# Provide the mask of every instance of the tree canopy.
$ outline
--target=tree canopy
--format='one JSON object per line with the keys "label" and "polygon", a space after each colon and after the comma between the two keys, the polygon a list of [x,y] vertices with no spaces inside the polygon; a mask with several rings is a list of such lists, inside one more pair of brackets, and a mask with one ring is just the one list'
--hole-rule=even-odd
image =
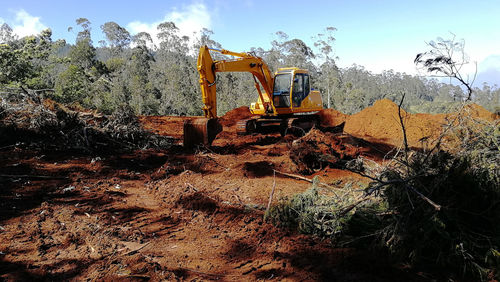
{"label": "tree canopy", "polygon": [[[68,103],[78,103],[86,107],[109,113],[121,106],[130,106],[137,114],[158,115],[202,115],[201,97],[196,66],[197,52],[201,44],[220,49],[223,45],[214,40],[212,30],[202,29],[191,38],[180,34],[179,29],[173,22],[164,22],[157,25],[158,34],[156,38],[145,32],[132,35],[125,28],[114,22],[106,22],[100,27],[105,39],[95,46],[91,40],[92,24],[87,18],[77,18],[76,23],[77,31],[74,44],[69,44],[62,40],[52,41],[50,28],[35,36],[17,38],[8,24],[0,25],[0,87],[23,87],[31,89],[54,89],[46,96]],[[401,92],[406,93],[405,108],[415,112],[435,112],[446,111],[450,105],[466,96],[462,87],[440,82],[436,79],[429,79],[388,70],[378,74],[371,73],[361,66],[355,65],[339,69],[335,52],[335,27],[327,27],[312,38],[314,43],[311,47],[303,39],[290,37],[285,32],[277,31],[268,51],[258,46],[249,50],[265,60],[273,71],[280,67],[294,66],[309,69],[312,77],[312,87],[321,91],[325,105],[350,114],[373,104],[377,99],[388,98],[398,102]],[[218,105],[220,113],[254,102],[258,97],[251,75],[244,73],[219,73],[217,79]],[[470,98],[492,111],[498,111],[500,92],[499,86],[486,84],[472,89],[475,94]],[[436,47],[458,48],[457,42],[443,40],[434,43]],[[435,64],[446,64],[446,59],[434,55],[432,65],[426,66],[437,72]],[[416,60],[425,63],[426,56],[435,54],[421,53]]]}

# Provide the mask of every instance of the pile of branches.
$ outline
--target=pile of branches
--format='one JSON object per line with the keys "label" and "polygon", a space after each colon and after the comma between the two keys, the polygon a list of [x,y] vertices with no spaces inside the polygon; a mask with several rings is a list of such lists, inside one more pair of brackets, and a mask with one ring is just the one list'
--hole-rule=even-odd
{"label": "pile of branches", "polygon": [[[489,172],[476,165],[471,155],[454,155],[441,150],[429,155],[415,152],[408,158],[385,168],[381,175],[371,183],[367,193],[380,192],[387,206],[387,214],[391,216],[381,216],[375,220],[382,223],[374,238],[380,248],[386,248],[398,259],[416,267],[428,268],[432,266],[438,269],[450,269],[462,275],[485,279],[491,270],[500,268],[500,229],[497,224],[500,220],[500,183],[489,178]],[[368,234],[357,234],[362,237]]]}
{"label": "pile of branches", "polygon": [[[379,228],[362,230],[353,236],[364,237],[371,236],[373,245],[389,251],[398,261],[403,261],[415,267],[423,269],[433,269],[439,272],[445,270],[460,276],[480,280],[492,279],[493,274],[500,278],[500,273],[496,272],[500,267],[500,188],[500,129],[498,121],[490,122],[478,120],[459,114],[449,125],[434,147],[424,151],[412,151],[406,145],[392,161],[376,174],[365,175],[373,180],[366,190],[366,194],[380,194],[387,208],[383,215],[370,217],[371,223],[376,223]],[[401,125],[404,133],[405,127],[403,121]]]}
{"label": "pile of branches", "polygon": [[0,145],[5,146],[22,143],[46,149],[75,149],[87,151],[97,151],[110,150],[114,151],[134,149],[161,148],[168,148],[172,143],[172,138],[156,135],[143,129],[137,118],[130,107],[122,107],[109,117],[90,111],[83,111],[75,107],[70,107],[59,104],[47,99],[35,99],[30,95],[16,93],[4,94],[0,98]]}

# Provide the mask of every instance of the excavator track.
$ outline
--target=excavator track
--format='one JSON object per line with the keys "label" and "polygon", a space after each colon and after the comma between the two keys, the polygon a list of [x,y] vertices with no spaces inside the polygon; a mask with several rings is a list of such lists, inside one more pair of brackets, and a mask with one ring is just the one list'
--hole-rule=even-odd
{"label": "excavator track", "polygon": [[250,118],[248,119],[244,119],[237,122],[236,126],[236,130],[238,135],[246,135],[251,134],[257,132],[257,119],[255,118]]}
{"label": "excavator track", "polygon": [[284,136],[288,134],[292,134],[296,136],[303,136],[312,128],[319,125],[319,117],[315,115],[306,115],[304,116],[297,116],[285,119],[282,124],[280,131],[281,135]]}
{"label": "excavator track", "polygon": [[303,135],[313,127],[318,125],[319,121],[319,117],[315,115],[306,115],[302,116],[298,116],[285,118],[275,117],[269,117],[251,118],[238,121],[236,125],[236,130],[238,135],[247,135],[255,133],[260,133],[279,132],[283,137],[287,134],[293,134],[299,136]]}

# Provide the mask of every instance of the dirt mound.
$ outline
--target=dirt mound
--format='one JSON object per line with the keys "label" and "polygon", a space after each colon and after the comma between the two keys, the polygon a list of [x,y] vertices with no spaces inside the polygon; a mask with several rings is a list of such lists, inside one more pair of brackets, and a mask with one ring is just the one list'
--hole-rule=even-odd
{"label": "dirt mound", "polygon": [[291,160],[297,165],[297,171],[306,174],[312,174],[317,170],[328,166],[333,167],[342,167],[345,165],[345,161],[356,158],[359,154],[359,150],[355,147],[349,144],[345,144],[340,137],[330,133],[325,133],[313,128],[303,137],[292,142],[289,155]]}
{"label": "dirt mound", "polygon": [[[403,141],[403,135],[398,112],[398,105],[387,99],[376,101],[373,106],[367,108],[353,115],[347,117],[344,129],[345,132],[354,136],[372,140],[377,139],[378,142],[382,142],[398,146]],[[405,125],[409,146],[421,147],[429,141],[435,139],[442,133],[442,126],[455,118],[456,113],[448,114],[422,114],[424,113],[411,114],[401,109],[401,114]],[[470,104],[465,107],[464,115],[469,115],[470,117],[490,121],[498,119],[498,115],[492,113],[477,104]]]}
{"label": "dirt mound", "polygon": [[339,111],[332,109],[323,109],[317,114],[320,118],[321,124],[321,126],[328,127],[335,127],[340,125],[345,122],[348,116],[348,115],[345,114]]}
{"label": "dirt mound", "polygon": [[499,119],[500,117],[499,115],[491,112],[487,110],[481,106],[476,104],[469,104],[465,106],[465,112],[469,114],[471,118],[476,118],[488,121],[493,121]]}
{"label": "dirt mound", "polygon": [[236,124],[239,120],[250,118],[252,115],[249,109],[250,108],[246,106],[243,106],[239,107],[229,111],[219,119],[221,119],[221,124],[224,126],[232,126]]}
{"label": "dirt mound", "polygon": [[[373,106],[367,108],[357,113],[347,117],[344,131],[349,134],[360,137],[377,137],[383,141],[387,141],[395,139],[400,139],[402,136],[399,124],[398,109],[398,105],[387,99],[386,99],[375,102]],[[403,116],[407,116],[406,112],[402,111]]]}
{"label": "dirt mound", "polygon": [[[397,145],[400,145],[403,136],[398,111],[398,105],[388,99],[384,99],[378,101],[372,106],[365,109],[353,115],[347,117],[346,123],[344,129],[346,133],[362,138],[375,139],[381,142]],[[408,141],[410,146],[418,146],[427,139],[438,136],[441,130],[441,126],[445,121],[445,114],[434,115],[428,114],[416,114],[412,115],[401,109],[401,114],[405,124]]]}

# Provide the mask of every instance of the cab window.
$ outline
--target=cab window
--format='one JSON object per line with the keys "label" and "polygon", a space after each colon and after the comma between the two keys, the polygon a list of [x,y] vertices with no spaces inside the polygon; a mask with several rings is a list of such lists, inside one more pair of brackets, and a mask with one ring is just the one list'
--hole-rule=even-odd
{"label": "cab window", "polygon": [[273,93],[273,102],[275,107],[281,108],[290,107],[290,92],[291,78],[292,78],[290,73],[285,73],[287,74],[279,74],[275,77]]}
{"label": "cab window", "polygon": [[310,89],[310,82],[308,74],[304,74],[304,95],[303,99],[309,95]]}
{"label": "cab window", "polygon": [[309,93],[310,92],[310,88],[309,77],[307,74],[296,74],[294,79],[293,86],[293,91],[292,96],[293,106],[296,107],[300,107],[301,103]]}

